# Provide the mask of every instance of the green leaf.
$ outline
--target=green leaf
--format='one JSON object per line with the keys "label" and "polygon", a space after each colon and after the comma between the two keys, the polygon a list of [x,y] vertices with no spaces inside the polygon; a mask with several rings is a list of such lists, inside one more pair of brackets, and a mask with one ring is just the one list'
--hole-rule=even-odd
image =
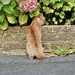
{"label": "green leaf", "polygon": [[6,13],[11,14],[13,14],[14,10],[12,6],[11,5],[7,5],[3,7],[3,9]]}
{"label": "green leaf", "polygon": [[75,7],[73,9],[75,12]]}
{"label": "green leaf", "polygon": [[73,53],[75,53],[75,49],[74,48]]}
{"label": "green leaf", "polygon": [[50,12],[50,11],[49,7],[44,6],[43,9],[43,11],[47,14],[51,13]]}
{"label": "green leaf", "polygon": [[75,21],[75,12],[73,13],[72,14],[71,20],[72,22]]}
{"label": "green leaf", "polygon": [[48,7],[44,6],[43,9],[43,11],[47,14],[55,12],[54,11],[54,10]]}
{"label": "green leaf", "polygon": [[61,48],[61,47],[56,45],[57,50],[62,51],[64,50]]}
{"label": "green leaf", "polygon": [[55,49],[54,54],[59,55],[61,55],[63,51],[63,50],[60,46],[56,46],[56,51]]}
{"label": "green leaf", "polygon": [[58,56],[62,54],[62,51],[56,50],[53,52],[55,55],[59,55]]}
{"label": "green leaf", "polygon": [[62,0],[50,0],[51,3],[54,4],[57,2],[60,2]]}
{"label": "green leaf", "polygon": [[6,30],[8,27],[8,23],[6,19],[5,18],[4,22],[0,23],[0,27],[2,30]]}
{"label": "green leaf", "polygon": [[69,4],[71,8],[75,6],[75,1],[74,3],[72,2],[68,2],[68,4]]}
{"label": "green leaf", "polygon": [[73,18],[71,18],[71,22],[74,22],[75,21],[75,17]]}
{"label": "green leaf", "polygon": [[58,9],[62,7],[63,5],[63,3],[55,3],[53,6],[54,9]]}
{"label": "green leaf", "polygon": [[0,11],[2,9],[3,5],[0,1]]}
{"label": "green leaf", "polygon": [[54,13],[54,9],[51,9],[50,7],[50,13]]}
{"label": "green leaf", "polygon": [[0,22],[3,22],[5,18],[5,13],[2,11],[0,11]]}
{"label": "green leaf", "polygon": [[62,20],[65,16],[65,13],[62,11],[63,12],[59,13],[59,16]]}
{"label": "green leaf", "polygon": [[73,2],[74,4],[75,0],[60,0],[63,2]]}
{"label": "green leaf", "polygon": [[39,1],[44,3],[43,4],[48,6],[50,4],[50,0],[41,0]]}
{"label": "green leaf", "polygon": [[71,11],[71,7],[69,6],[64,5],[63,7],[63,11]]}
{"label": "green leaf", "polygon": [[57,26],[58,22],[59,21],[54,21],[54,25],[55,23]]}
{"label": "green leaf", "polygon": [[0,0],[0,2],[1,2],[5,5],[9,4],[11,1],[12,0]]}
{"label": "green leaf", "polygon": [[20,25],[25,25],[23,24],[27,23],[28,19],[28,15],[21,13],[19,17],[19,21]]}
{"label": "green leaf", "polygon": [[71,23],[71,19],[67,19],[65,23],[65,25],[70,25]]}
{"label": "green leaf", "polygon": [[63,20],[61,19],[59,19],[60,24]]}
{"label": "green leaf", "polygon": [[49,22],[46,22],[46,25],[49,25]]}
{"label": "green leaf", "polygon": [[40,13],[40,9],[38,7],[34,12],[30,13],[29,14],[29,15],[32,19],[33,17],[38,15]]}
{"label": "green leaf", "polygon": [[53,16],[52,21],[56,21],[56,17],[54,17]]}
{"label": "green leaf", "polygon": [[6,16],[9,23],[14,24],[18,23],[17,22],[16,17],[14,15],[8,14]]}
{"label": "green leaf", "polygon": [[12,0],[10,4],[12,7],[13,5],[13,9],[17,4],[15,0]]}
{"label": "green leaf", "polygon": [[55,15],[59,15],[59,11],[58,13],[56,10]]}
{"label": "green leaf", "polygon": [[19,17],[20,11],[19,11],[17,6],[15,7],[13,12],[14,16]]}
{"label": "green leaf", "polygon": [[61,2],[61,0],[50,0],[50,3],[55,4],[57,2]]}

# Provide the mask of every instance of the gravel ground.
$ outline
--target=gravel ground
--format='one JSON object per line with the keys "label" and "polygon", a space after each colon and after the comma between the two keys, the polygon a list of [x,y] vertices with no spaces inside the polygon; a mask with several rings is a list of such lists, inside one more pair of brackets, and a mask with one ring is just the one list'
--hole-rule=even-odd
{"label": "gravel ground", "polygon": [[26,56],[11,56],[3,55],[5,56],[0,56],[0,75],[75,75],[75,54],[72,55],[70,55],[65,57],[59,56],[61,57],[54,57],[48,58],[44,60],[40,60],[34,59],[36,60],[31,60]]}

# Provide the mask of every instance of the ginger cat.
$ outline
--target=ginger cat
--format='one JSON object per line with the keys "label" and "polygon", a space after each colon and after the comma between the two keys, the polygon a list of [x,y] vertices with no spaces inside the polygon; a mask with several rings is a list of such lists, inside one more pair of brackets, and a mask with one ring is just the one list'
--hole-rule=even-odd
{"label": "ginger cat", "polygon": [[45,54],[43,53],[43,49],[41,41],[41,24],[42,26],[45,22],[45,18],[42,13],[37,16],[35,17],[34,18],[32,22],[28,28],[27,31],[27,41],[26,48],[30,59],[34,59],[34,57],[38,58],[39,59],[44,59],[45,58]]}

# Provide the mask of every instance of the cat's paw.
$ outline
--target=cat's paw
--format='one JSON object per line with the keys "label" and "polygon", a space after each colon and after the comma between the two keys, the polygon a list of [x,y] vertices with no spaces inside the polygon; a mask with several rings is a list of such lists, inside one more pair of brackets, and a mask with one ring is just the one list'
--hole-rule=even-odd
{"label": "cat's paw", "polygon": [[30,59],[34,59],[34,56],[29,56]]}

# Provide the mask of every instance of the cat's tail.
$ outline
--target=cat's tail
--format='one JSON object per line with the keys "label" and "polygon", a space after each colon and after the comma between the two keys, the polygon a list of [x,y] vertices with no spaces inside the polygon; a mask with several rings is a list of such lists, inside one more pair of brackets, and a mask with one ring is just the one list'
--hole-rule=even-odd
{"label": "cat's tail", "polygon": [[38,53],[38,55],[36,55],[37,58],[42,60],[46,58],[45,54],[43,53]]}
{"label": "cat's tail", "polygon": [[42,47],[41,49],[43,50],[38,49],[40,50],[37,49],[35,52],[35,54],[37,58],[42,60],[46,58],[45,54],[43,52],[44,48]]}

